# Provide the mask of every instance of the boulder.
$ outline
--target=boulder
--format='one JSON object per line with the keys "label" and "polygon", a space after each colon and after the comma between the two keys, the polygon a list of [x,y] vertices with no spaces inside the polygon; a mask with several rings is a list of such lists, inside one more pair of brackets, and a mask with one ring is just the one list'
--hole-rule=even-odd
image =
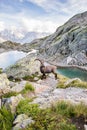
{"label": "boulder", "polygon": [[12,113],[14,113],[16,110],[16,108],[19,102],[24,99],[22,95],[20,93],[19,95],[10,97],[11,98],[7,98],[3,101],[5,101],[4,105],[8,108],[10,107]]}
{"label": "boulder", "polygon": [[0,95],[2,95],[9,92],[10,90],[9,81],[6,74],[5,73],[1,73],[3,74],[0,74]]}

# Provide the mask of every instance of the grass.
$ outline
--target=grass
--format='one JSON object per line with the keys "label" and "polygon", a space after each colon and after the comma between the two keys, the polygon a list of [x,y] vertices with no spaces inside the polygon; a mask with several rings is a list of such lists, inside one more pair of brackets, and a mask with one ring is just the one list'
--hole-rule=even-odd
{"label": "grass", "polygon": [[33,84],[26,83],[25,88],[20,92],[16,92],[12,91],[7,93],[2,96],[2,98],[10,98],[12,96],[17,96],[19,94],[25,94],[29,92],[34,92],[35,88],[31,85]]}
{"label": "grass", "polygon": [[[83,130],[84,128],[85,120],[87,120],[87,106],[85,104],[81,103],[77,105],[73,104],[69,103],[71,102],[60,101],[53,105],[49,108],[45,109],[40,109],[38,105],[37,104],[33,104],[31,103],[32,99],[24,99],[26,100],[21,100],[18,105],[16,111],[16,115],[23,114],[25,114],[29,116],[30,117],[32,117],[35,122],[28,126],[24,129],[23,130],[54,130]],[[13,119],[14,118],[11,112],[4,107],[3,106],[0,110],[0,130],[10,130],[12,129],[12,125]]]}
{"label": "grass", "polygon": [[71,80],[73,81],[67,84],[65,83],[70,79],[66,77],[61,75],[58,75],[58,79],[59,79],[58,83],[57,88],[62,88],[75,87],[83,88],[87,88],[87,82],[83,81],[76,79],[78,80]]}
{"label": "grass", "polygon": [[0,130],[11,130],[12,128],[13,116],[10,110],[8,110],[4,107],[3,106],[0,110]]}
{"label": "grass", "polygon": [[[23,79],[26,80],[33,81],[37,81],[42,78],[41,77],[41,76],[38,75],[38,73],[30,75],[28,75],[24,76]],[[37,80],[34,79],[37,78]]]}
{"label": "grass", "polygon": [[16,92],[9,92],[5,94],[1,97],[6,98],[10,98],[12,96],[17,96],[19,94]]}
{"label": "grass", "polygon": [[0,74],[4,71],[2,70],[4,69],[0,68]]}
{"label": "grass", "polygon": [[17,114],[23,114],[23,113],[29,116],[36,116],[39,111],[39,107],[38,104],[33,104],[29,103],[32,101],[30,99],[26,99],[21,101],[20,101],[17,107]]}
{"label": "grass", "polygon": [[25,87],[21,92],[21,94],[26,94],[28,92],[34,92],[35,88],[31,85],[33,84],[26,83]]}
{"label": "grass", "polygon": [[[38,113],[35,117],[34,115],[33,118],[35,121],[35,123],[30,125],[30,126],[25,129],[26,130],[54,130],[52,129],[58,130],[83,130],[84,128],[84,123],[80,122],[79,121],[82,115],[84,117],[83,120],[84,120],[83,122],[85,122],[85,120],[84,119],[87,118],[87,107],[86,105],[81,103],[82,104],[74,105],[68,102],[61,101],[59,102],[55,105],[52,105],[51,108],[46,108],[48,109],[38,111]],[[77,119],[79,120],[74,120],[76,121],[72,123],[72,119]],[[78,128],[79,126],[79,129]]]}
{"label": "grass", "polygon": [[66,88],[65,83],[68,79],[68,78],[59,74],[58,76],[57,74],[57,78],[60,80],[58,80],[58,84],[57,88]]}

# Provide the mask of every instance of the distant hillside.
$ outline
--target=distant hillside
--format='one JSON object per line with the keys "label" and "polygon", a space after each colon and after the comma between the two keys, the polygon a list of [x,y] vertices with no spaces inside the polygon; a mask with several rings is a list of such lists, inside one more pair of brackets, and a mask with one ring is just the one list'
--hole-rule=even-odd
{"label": "distant hillside", "polygon": [[49,36],[42,39],[35,40],[29,44],[24,44],[23,47],[25,46],[27,48],[34,48],[39,49],[40,54],[46,59],[48,59],[50,61],[54,61],[56,63],[67,64],[71,64],[86,65],[87,63],[87,55],[86,57],[87,49],[87,12],[83,12],[85,13],[78,14],[74,16],[63,25],[57,28],[56,32]]}
{"label": "distant hillside", "polygon": [[23,44],[24,43],[28,43],[35,39],[44,37],[45,36],[50,35],[48,33],[44,32],[40,33],[42,32],[27,32],[23,30],[10,30],[6,29],[0,32],[0,43],[5,41],[9,41],[21,43]]}

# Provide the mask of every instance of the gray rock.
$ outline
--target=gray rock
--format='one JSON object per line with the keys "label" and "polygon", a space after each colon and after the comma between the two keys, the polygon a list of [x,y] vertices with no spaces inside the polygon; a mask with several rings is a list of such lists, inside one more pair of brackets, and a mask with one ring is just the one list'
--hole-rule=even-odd
{"label": "gray rock", "polygon": [[9,92],[10,90],[9,81],[6,74],[5,73],[1,73],[3,74],[0,74],[0,95],[2,95]]}
{"label": "gray rock", "polygon": [[29,117],[31,118],[27,117],[27,115],[23,114],[20,115],[19,114],[13,123],[15,125],[12,130],[17,130],[26,128],[28,126],[32,123],[34,123],[34,122],[31,117]]}
{"label": "gray rock", "polygon": [[21,92],[25,87],[25,85],[27,81],[21,81],[17,83],[12,82],[14,83],[10,85],[13,87],[9,90],[16,92]]}
{"label": "gray rock", "polygon": [[16,110],[16,108],[19,102],[24,99],[22,95],[20,93],[19,95],[10,97],[11,98],[6,98],[5,100],[5,104],[4,104],[8,109],[10,107],[12,113],[14,113]]}
{"label": "gray rock", "polygon": [[24,114],[21,114],[17,116],[13,123],[13,125],[17,124],[21,122],[23,122],[23,120],[28,119],[28,116]]}

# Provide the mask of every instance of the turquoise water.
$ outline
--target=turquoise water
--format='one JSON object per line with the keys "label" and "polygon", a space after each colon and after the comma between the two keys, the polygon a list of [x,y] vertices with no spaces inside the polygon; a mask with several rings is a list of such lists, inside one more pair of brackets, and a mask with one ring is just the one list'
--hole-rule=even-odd
{"label": "turquoise water", "polygon": [[70,78],[80,78],[82,80],[87,81],[87,71],[86,70],[82,70],[77,68],[58,68],[58,73]]}
{"label": "turquoise water", "polygon": [[9,66],[13,64],[18,60],[26,56],[26,53],[17,51],[8,51],[10,52],[5,52],[0,54],[0,68],[3,68],[4,69]]}

